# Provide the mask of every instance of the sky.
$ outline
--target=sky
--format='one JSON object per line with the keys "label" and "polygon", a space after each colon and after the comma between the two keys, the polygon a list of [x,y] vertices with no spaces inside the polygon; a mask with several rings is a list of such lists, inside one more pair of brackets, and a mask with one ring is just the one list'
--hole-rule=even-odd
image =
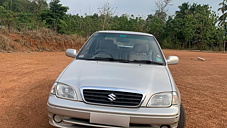
{"label": "sky", "polygon": [[[159,1],[157,0],[60,0],[62,5],[65,6],[69,7],[69,9],[68,13],[70,13],[73,15],[80,14],[78,15],[83,15],[87,14],[88,15],[92,15],[99,12],[99,8],[103,7],[105,3],[109,3],[111,7],[115,10],[115,15],[121,16],[122,14],[126,14],[130,15],[139,16],[146,18],[148,14],[154,14],[157,9],[156,4],[155,6],[155,1]],[[171,4],[172,5],[167,7],[167,14],[172,16],[173,14],[174,16],[175,11],[179,10],[178,6],[182,5],[182,3],[187,2],[189,2],[189,4],[195,3],[200,4],[209,4],[209,6],[213,8],[210,9],[214,11],[219,15],[221,15],[221,11],[217,11],[218,8],[220,8],[219,3],[223,0],[172,0]]]}

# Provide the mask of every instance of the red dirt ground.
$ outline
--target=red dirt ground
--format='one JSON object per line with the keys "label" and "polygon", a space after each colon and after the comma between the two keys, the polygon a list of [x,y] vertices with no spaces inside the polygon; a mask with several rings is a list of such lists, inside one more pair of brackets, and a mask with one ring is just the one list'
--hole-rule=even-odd
{"label": "red dirt ground", "polygon": [[[55,80],[63,69],[73,60],[65,56],[63,52],[42,52],[40,53],[0,53],[0,121],[0,128],[54,128],[49,125],[47,115],[46,104],[50,89]],[[165,56],[176,55],[180,58],[180,63],[177,65],[173,65],[169,66],[175,79],[175,81],[181,92],[182,100],[186,111],[187,119],[186,128],[225,128],[227,125],[227,54],[221,53],[214,53],[194,52],[170,50],[164,50]],[[196,61],[196,57],[202,57],[206,59],[205,61]]]}

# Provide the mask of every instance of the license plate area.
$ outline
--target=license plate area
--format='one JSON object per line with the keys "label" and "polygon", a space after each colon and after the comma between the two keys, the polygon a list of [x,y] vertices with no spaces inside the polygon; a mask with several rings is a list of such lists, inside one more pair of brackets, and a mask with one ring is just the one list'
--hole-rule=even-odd
{"label": "license plate area", "polygon": [[90,123],[102,124],[107,125],[119,126],[124,127],[129,127],[130,117],[128,116],[119,115],[113,114],[97,113],[91,113],[90,116]]}

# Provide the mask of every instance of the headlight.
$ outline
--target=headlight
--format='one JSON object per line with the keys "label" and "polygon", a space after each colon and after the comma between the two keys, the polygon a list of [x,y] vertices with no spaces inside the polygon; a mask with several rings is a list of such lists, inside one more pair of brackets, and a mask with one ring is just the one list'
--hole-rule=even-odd
{"label": "headlight", "polygon": [[76,100],[76,94],[74,90],[71,86],[60,83],[55,83],[52,88],[51,90],[51,94],[53,94],[60,98],[70,99],[72,100]]}
{"label": "headlight", "polygon": [[163,93],[159,93],[152,96],[149,101],[147,105],[147,107],[167,107],[171,106],[172,100],[172,92],[167,92]]}

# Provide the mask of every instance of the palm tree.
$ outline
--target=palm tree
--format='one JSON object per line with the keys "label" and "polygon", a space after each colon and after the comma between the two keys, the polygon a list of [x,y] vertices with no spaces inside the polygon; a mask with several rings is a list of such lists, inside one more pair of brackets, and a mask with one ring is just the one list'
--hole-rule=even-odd
{"label": "palm tree", "polygon": [[224,1],[218,4],[221,6],[223,6],[217,10],[220,11],[221,9],[222,13],[222,14],[219,18],[219,25],[223,26],[224,27],[225,35],[223,39],[224,39],[223,42],[224,46],[223,47],[224,52],[225,52],[226,46],[226,40],[227,26],[227,19],[226,21],[227,17],[227,0],[222,0]]}
{"label": "palm tree", "polygon": [[227,22],[226,20],[227,16],[227,0],[222,0],[224,1],[218,4],[222,7],[217,10],[220,11],[221,9],[222,13],[222,14],[219,18],[219,25],[224,26],[226,26]]}

